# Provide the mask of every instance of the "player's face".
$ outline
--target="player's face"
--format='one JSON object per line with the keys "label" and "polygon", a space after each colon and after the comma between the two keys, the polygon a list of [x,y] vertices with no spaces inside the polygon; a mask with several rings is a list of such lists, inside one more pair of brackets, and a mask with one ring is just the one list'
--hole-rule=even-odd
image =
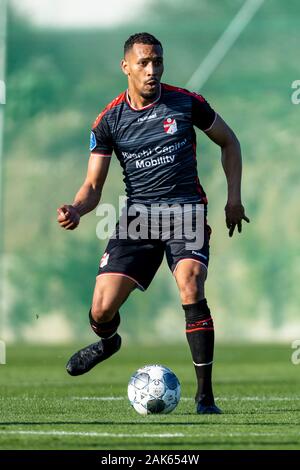
{"label": "player's face", "polygon": [[155,98],[159,90],[159,85],[164,68],[163,65],[163,53],[162,48],[158,45],[134,44],[132,48],[127,53],[121,64],[123,72],[127,75],[130,86],[141,96],[146,99]]}

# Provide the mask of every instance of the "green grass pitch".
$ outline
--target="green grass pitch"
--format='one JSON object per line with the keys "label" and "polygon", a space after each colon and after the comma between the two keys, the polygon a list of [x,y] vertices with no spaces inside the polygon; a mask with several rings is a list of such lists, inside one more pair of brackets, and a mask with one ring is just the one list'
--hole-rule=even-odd
{"label": "green grass pitch", "polygon": [[[1,390],[0,405],[0,449],[103,449],[107,450],[142,449],[198,449],[300,449],[300,367],[291,363],[292,350],[289,345],[225,345],[217,347],[215,356],[214,385],[217,403],[225,412],[221,416],[199,416],[195,414],[193,398],[195,390],[194,373],[186,345],[160,346],[134,346],[125,344],[119,353],[84,376],[80,377],[69,377],[65,371],[65,363],[77,346],[52,347],[19,345],[7,348],[7,365],[0,365]],[[182,398],[177,408],[169,415],[153,415],[142,417],[131,408],[126,396],[128,379],[137,368],[150,363],[161,363],[173,369],[181,382]]]}

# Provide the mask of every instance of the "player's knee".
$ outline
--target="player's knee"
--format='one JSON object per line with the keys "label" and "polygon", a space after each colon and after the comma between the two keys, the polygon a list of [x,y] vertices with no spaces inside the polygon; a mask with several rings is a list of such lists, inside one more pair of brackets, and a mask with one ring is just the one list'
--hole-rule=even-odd
{"label": "player's knee", "polygon": [[99,300],[98,298],[97,304],[93,303],[91,310],[91,314],[94,320],[98,323],[103,323],[108,322],[112,320],[116,312],[116,311],[115,307],[114,309],[111,303],[104,299]]}
{"label": "player's knee", "polygon": [[182,304],[190,304],[195,303],[204,298],[204,285],[200,284],[196,281],[188,281],[186,285],[181,287],[180,290],[180,295]]}
{"label": "player's knee", "polygon": [[191,304],[197,302],[205,297],[204,292],[204,286],[206,277],[206,273],[202,270],[203,271],[190,272],[185,275],[181,280],[179,287],[180,295],[182,304]]}

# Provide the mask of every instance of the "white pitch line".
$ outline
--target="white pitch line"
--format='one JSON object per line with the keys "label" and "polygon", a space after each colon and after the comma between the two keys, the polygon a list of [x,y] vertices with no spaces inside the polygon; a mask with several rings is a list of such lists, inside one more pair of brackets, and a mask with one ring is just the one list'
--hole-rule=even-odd
{"label": "white pitch line", "polygon": [[[288,401],[300,401],[300,396],[231,396],[227,397],[217,396],[214,400],[221,401],[259,401],[268,402],[277,401],[281,402]],[[120,401],[127,400],[127,397],[123,396],[77,396],[69,397],[63,396],[65,397],[59,397],[58,400],[67,400],[92,401]],[[25,397],[20,396],[18,397],[0,397],[0,402],[12,401],[16,401],[20,400],[25,401],[31,401],[44,400],[48,401],[52,400],[52,397]],[[180,401],[190,401],[194,402],[194,398],[190,397],[181,397]]]}
{"label": "white pitch line", "polygon": [[[300,396],[291,397],[267,396],[247,396],[243,397],[235,396],[230,397],[215,397],[216,400],[225,401],[300,401]],[[95,401],[121,401],[126,399],[126,397],[92,397],[85,396],[81,397],[71,397],[72,400]],[[194,398],[183,397],[179,400],[184,401],[194,401]]]}
{"label": "white pitch line", "polygon": [[111,437],[122,438],[126,437],[131,438],[165,438],[182,437],[186,436],[182,433],[141,433],[137,434],[123,433],[93,432],[67,431],[29,431],[17,430],[7,431],[1,430],[0,434],[9,434],[32,435],[67,436],[99,437]]}
{"label": "white pitch line", "polygon": [[246,0],[244,4],[221,36],[187,82],[186,88],[190,88],[196,91],[200,90],[213,72],[236,41],[242,32],[246,27],[262,4],[263,4],[264,0]]}
{"label": "white pitch line", "polygon": [[71,397],[71,399],[75,400],[79,400],[104,401],[120,401],[125,399],[125,397],[115,397],[111,396],[104,397],[106,396],[100,397],[92,397],[84,396],[82,397]]}
{"label": "white pitch line", "polygon": [[271,397],[265,396],[252,396],[248,397],[225,397],[215,398],[224,401],[274,401],[299,401],[300,397],[279,397],[269,396]]}
{"label": "white pitch line", "polygon": [[[8,431],[0,430],[0,435],[10,435],[55,436],[69,436],[92,437],[126,438],[167,438],[212,438],[219,437],[224,435],[223,431],[219,433],[192,434],[176,433],[140,433],[138,434],[122,433],[94,432],[66,431],[30,431],[16,430]],[[246,432],[244,433],[240,432],[227,433],[226,435],[230,437],[257,437],[278,436],[282,439],[282,434],[279,430],[278,432]],[[292,432],[292,436],[299,436],[300,432]]]}

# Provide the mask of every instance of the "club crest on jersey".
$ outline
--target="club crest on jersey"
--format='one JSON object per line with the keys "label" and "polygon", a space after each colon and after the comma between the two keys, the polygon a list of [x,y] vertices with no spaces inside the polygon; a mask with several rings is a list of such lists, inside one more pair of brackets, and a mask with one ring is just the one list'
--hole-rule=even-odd
{"label": "club crest on jersey", "polygon": [[105,252],[102,257],[100,263],[100,267],[102,268],[108,264],[109,255],[110,254]]}
{"label": "club crest on jersey", "polygon": [[96,139],[95,135],[93,131],[91,131],[90,138],[90,151],[92,151],[96,146]]}
{"label": "club crest on jersey", "polygon": [[170,118],[166,118],[163,123],[164,129],[167,134],[173,134],[177,132],[177,125],[176,120],[169,117]]}

